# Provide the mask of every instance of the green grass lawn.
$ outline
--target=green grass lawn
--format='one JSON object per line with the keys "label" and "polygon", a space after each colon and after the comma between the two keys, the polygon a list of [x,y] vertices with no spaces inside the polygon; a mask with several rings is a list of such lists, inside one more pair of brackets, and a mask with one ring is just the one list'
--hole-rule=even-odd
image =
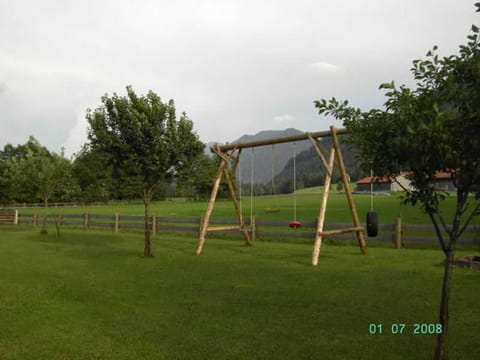
{"label": "green grass lawn", "polygon": [[[388,196],[374,196],[374,209],[378,214],[380,223],[394,224],[396,218],[400,216],[404,224],[430,224],[430,219],[420,211],[419,206],[402,205],[399,194]],[[281,195],[279,196],[262,196],[253,198],[253,212],[259,218],[266,219],[293,220],[293,195]],[[207,202],[160,201],[152,203],[152,211],[159,216],[170,217],[199,217],[204,214],[207,207]],[[60,214],[72,213],[79,214],[86,212],[97,214],[107,214],[112,215],[116,212],[125,215],[144,215],[144,208],[142,203],[138,202],[134,204],[125,203],[105,206],[57,208],[53,207],[49,208],[49,213]],[[297,199],[297,219],[303,221],[314,221],[318,216],[321,197],[320,190],[316,188],[311,188],[309,193],[306,188],[298,192]],[[330,196],[328,202],[326,222],[352,222],[345,194],[333,192]],[[220,218],[235,218],[235,212],[231,199],[218,199],[214,208],[213,217]],[[365,221],[366,214],[370,209],[370,195],[355,194],[354,198],[361,221]],[[453,194],[443,203],[442,210],[448,222],[452,219],[455,203],[455,197]],[[247,218],[250,214],[250,197],[244,197],[242,201],[243,213]],[[44,212],[42,208],[20,208],[20,213]],[[266,213],[268,208],[275,208],[278,212]],[[480,224],[478,216],[472,223]]]}
{"label": "green grass lawn", "polygon": [[[239,241],[208,238],[202,256],[195,257],[196,237],[163,236],[154,238],[152,259],[142,259],[143,241],[141,234],[63,230],[61,237],[39,235],[37,229],[1,227],[0,236],[0,359],[428,359],[433,357],[435,335],[413,335],[414,323],[436,323],[442,273],[442,254],[440,250],[391,249],[370,247],[367,255],[361,256],[356,246],[323,246],[318,268],[310,266],[311,245],[303,244],[259,242],[248,248]],[[456,268],[453,275],[449,351],[451,359],[475,359],[478,354],[480,310],[478,303],[479,270]],[[393,323],[407,324],[403,334],[393,335],[390,328]],[[384,334],[368,334],[371,323],[383,325]]]}

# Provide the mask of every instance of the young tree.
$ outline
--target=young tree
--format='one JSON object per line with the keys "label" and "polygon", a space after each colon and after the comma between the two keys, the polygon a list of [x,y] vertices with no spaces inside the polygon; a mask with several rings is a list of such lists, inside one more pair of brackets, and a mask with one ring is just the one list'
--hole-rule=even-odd
{"label": "young tree", "polygon": [[[404,86],[396,87],[393,82],[381,85],[379,89],[386,89],[387,99],[384,110],[374,109],[365,112],[349,106],[347,101],[340,102],[334,98],[314,102],[320,114],[329,114],[343,121],[350,133],[350,140],[359,150],[360,159],[366,170],[371,166],[377,176],[394,176],[406,171],[414,189],[405,189],[404,202],[413,205],[418,203],[430,218],[445,256],[445,263],[439,315],[439,321],[443,328],[437,339],[435,359],[445,359],[449,319],[448,307],[450,283],[456,243],[472,219],[480,213],[480,47],[479,28],[473,25],[466,45],[460,46],[459,54],[441,58],[437,55],[437,46],[427,53],[427,60],[414,60],[412,71],[418,87],[412,90]],[[451,175],[456,187],[456,205],[453,218],[445,219],[440,203],[449,195],[436,189],[430,184],[438,171],[446,171]],[[480,2],[476,6],[480,11]]]}
{"label": "young tree", "polygon": [[16,171],[20,162],[24,161],[28,157],[40,157],[49,153],[47,149],[40,144],[39,141],[32,136],[30,136],[27,143],[15,146],[11,144],[6,144],[0,154],[0,202],[6,203],[14,201],[27,202],[33,202],[38,200],[38,192],[34,183],[29,181],[27,185],[24,180],[24,174]]}
{"label": "young tree", "polygon": [[12,191],[16,194],[21,194],[22,192],[34,194],[33,200],[41,199],[44,204],[44,218],[41,233],[46,234],[47,213],[48,203],[51,196],[56,193],[59,196],[73,192],[75,192],[76,188],[71,176],[71,167],[70,162],[61,155],[51,153],[47,150],[39,145],[35,150],[28,148],[24,157],[16,157],[11,160],[9,170],[11,174],[11,178],[15,180]]}
{"label": "young tree", "polygon": [[204,145],[193,130],[193,123],[184,112],[178,120],[173,100],[166,103],[162,102],[159,96],[150,90],[147,95],[137,96],[131,86],[127,86],[127,97],[121,97],[114,93],[112,97],[106,95],[102,97],[102,105],[93,111],[88,110],[86,117],[90,126],[88,136],[93,149],[108,154],[108,160],[118,178],[136,178],[139,182],[138,192],[144,202],[145,214],[145,238],[144,257],[152,257],[151,242],[150,205],[154,194],[159,190],[160,185],[180,171],[195,157],[203,151]]}

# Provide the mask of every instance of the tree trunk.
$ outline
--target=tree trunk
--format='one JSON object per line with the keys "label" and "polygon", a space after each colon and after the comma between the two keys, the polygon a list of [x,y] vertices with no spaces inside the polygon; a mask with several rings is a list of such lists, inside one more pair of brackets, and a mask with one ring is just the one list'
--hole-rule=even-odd
{"label": "tree trunk", "polygon": [[449,323],[449,314],[448,310],[451,276],[453,267],[454,255],[454,250],[450,249],[446,254],[445,264],[444,271],[443,284],[441,296],[441,300],[439,316],[439,322],[442,326],[442,332],[437,335],[436,344],[435,355],[434,360],[442,360],[447,358],[446,349],[447,340]]}
{"label": "tree trunk", "polygon": [[147,257],[152,257],[151,244],[151,240],[150,217],[150,204],[151,200],[145,196],[144,200],[145,210],[145,223],[144,221],[145,226],[144,231],[145,231],[144,236],[145,243],[144,252],[144,256]]}
{"label": "tree trunk", "polygon": [[44,212],[42,230],[41,228],[40,234],[45,235],[48,233],[47,228],[47,220],[48,202],[48,197],[46,196],[43,197],[44,203]]}

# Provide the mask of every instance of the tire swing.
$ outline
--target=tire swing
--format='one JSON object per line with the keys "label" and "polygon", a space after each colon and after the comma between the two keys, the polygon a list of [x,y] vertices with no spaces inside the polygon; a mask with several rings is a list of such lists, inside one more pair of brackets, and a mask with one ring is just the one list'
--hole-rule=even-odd
{"label": "tire swing", "polygon": [[293,229],[301,228],[302,224],[301,222],[297,220],[296,203],[296,143],[293,143],[293,216],[294,220],[289,223],[289,227]]}
{"label": "tire swing", "polygon": [[368,237],[376,237],[378,234],[378,216],[377,212],[374,211],[373,206],[373,172],[371,169],[370,174],[370,207],[370,211],[367,212],[366,222],[366,226],[367,232]]}

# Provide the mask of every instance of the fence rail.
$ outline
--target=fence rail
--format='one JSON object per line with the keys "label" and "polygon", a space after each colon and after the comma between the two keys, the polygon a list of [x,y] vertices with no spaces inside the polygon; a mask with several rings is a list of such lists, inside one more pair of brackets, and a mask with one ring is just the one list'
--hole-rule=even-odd
{"label": "fence rail", "polygon": [[[115,232],[122,230],[133,230],[144,229],[145,223],[144,215],[119,215],[118,213],[110,215],[86,213],[81,214],[49,215],[46,222],[48,225],[80,227],[84,229],[95,228],[110,229]],[[377,237],[368,240],[391,243],[398,247],[422,244],[434,244],[438,242],[432,225],[420,225],[402,224],[398,218],[396,224],[379,224],[379,231]],[[287,221],[264,219],[256,218],[253,223],[253,227],[246,221],[249,231],[254,232],[255,238],[284,239],[292,238],[297,239],[308,239],[313,241],[316,227],[316,221],[305,221],[300,229],[290,229]],[[183,233],[198,233],[202,219],[198,217],[182,217],[174,218],[153,216],[148,219],[153,234],[172,232]],[[43,223],[43,217],[35,213],[21,213],[9,211],[4,217],[0,214],[0,220],[5,219],[5,223],[38,226]],[[210,222],[213,232],[216,226],[224,229],[214,233],[240,235],[241,231],[233,225],[237,224],[237,219],[215,219]],[[480,245],[480,225],[470,225],[459,240],[459,244]],[[351,227],[349,223],[326,223],[324,231],[335,229]],[[334,236],[333,239],[350,240],[356,240],[355,234],[340,234]]]}
{"label": "fence rail", "polygon": [[4,209],[0,208],[0,225],[7,224],[18,224],[19,219],[19,215],[18,210],[14,209]]}

